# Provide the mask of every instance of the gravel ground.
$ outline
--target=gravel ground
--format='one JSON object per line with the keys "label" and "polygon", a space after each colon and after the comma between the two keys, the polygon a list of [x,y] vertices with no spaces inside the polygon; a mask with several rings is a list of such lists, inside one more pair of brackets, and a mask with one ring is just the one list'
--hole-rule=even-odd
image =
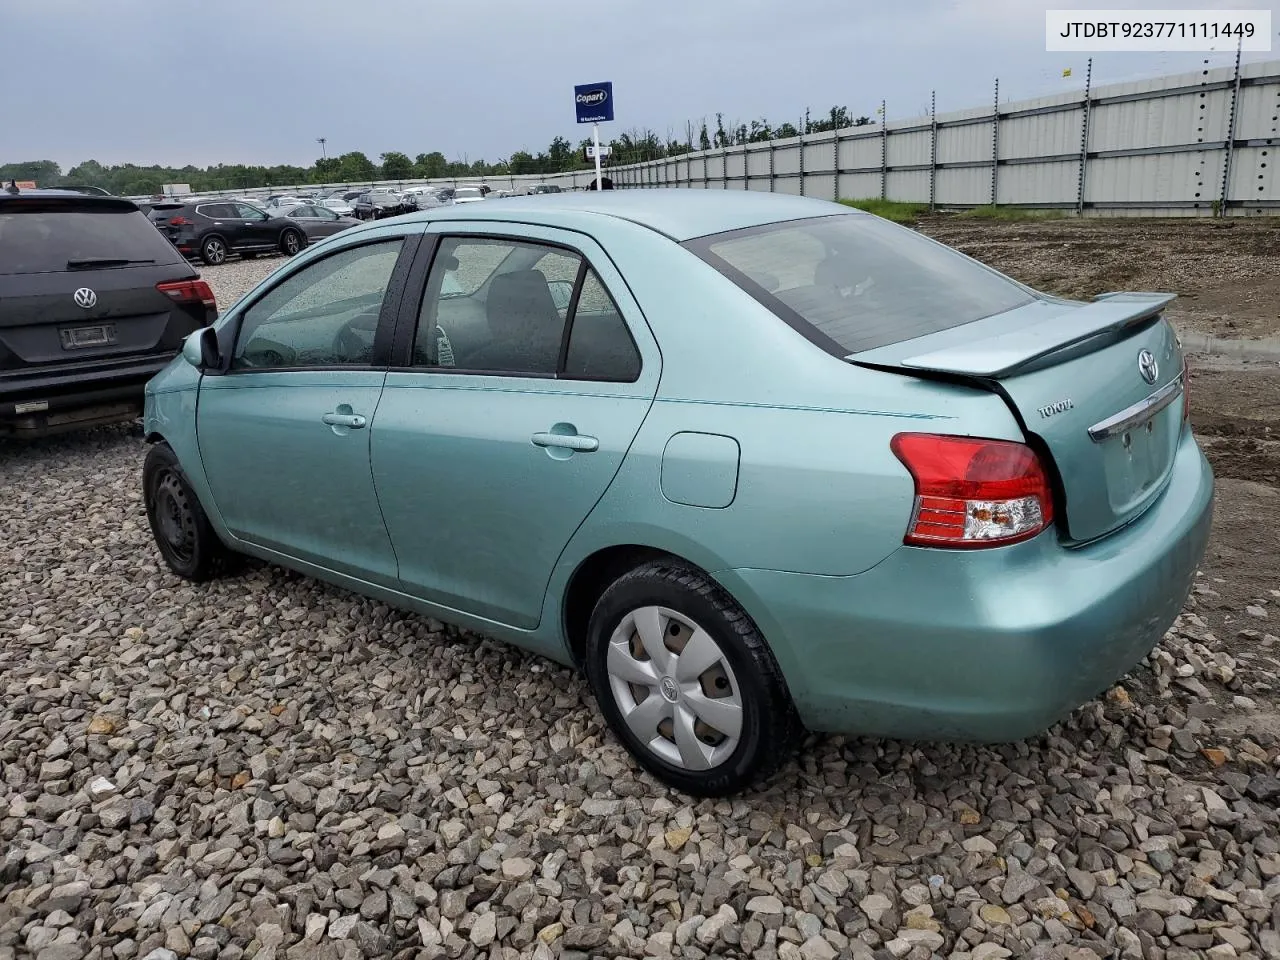
{"label": "gravel ground", "polygon": [[[144,444],[119,428],[22,445],[0,447],[0,719],[0,960],[283,958],[583,957],[930,958],[1280,957],[1280,708],[1275,687],[1280,661],[1275,563],[1253,563],[1246,593],[1216,574],[1212,559],[1184,613],[1157,650],[1118,686],[1042,737],[993,749],[818,736],[767,786],[733,801],[690,801],[637,772],[603,725],[582,680],[555,665],[266,565],[206,587],[183,583],[159,567],[137,489]],[[262,260],[204,270],[224,304],[281,261]],[[1215,533],[1215,554],[1243,555]]]}

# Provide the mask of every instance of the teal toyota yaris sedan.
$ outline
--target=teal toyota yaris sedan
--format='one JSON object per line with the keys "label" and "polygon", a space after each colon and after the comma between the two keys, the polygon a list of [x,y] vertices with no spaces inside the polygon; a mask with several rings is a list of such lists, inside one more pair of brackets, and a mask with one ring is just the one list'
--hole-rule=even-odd
{"label": "teal toyota yaris sedan", "polygon": [[737,792],[785,761],[803,729],[913,738],[1006,741],[1038,733],[1117,680],[1155,645],[1183,605],[1210,530],[1213,477],[1187,422],[1185,365],[1161,294],[1110,294],[1083,303],[1044,296],[916,232],[823,200],[740,191],[640,190],[506,199],[434,210],[346,230],[291,259],[205,329],[146,387],[144,499],[161,556],[177,575],[204,581],[248,554],[498,638],[582,669],[618,739],[657,777],[692,794]]}

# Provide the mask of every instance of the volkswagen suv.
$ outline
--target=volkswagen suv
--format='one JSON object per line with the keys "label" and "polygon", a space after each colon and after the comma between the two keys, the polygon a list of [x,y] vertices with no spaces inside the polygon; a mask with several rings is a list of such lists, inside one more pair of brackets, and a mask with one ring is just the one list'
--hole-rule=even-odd
{"label": "volkswagen suv", "polygon": [[145,382],[168,364],[190,332],[217,319],[215,296],[200,275],[132,202],[123,199],[58,190],[20,190],[12,186],[0,192],[0,435],[35,436],[86,426],[135,419],[142,413]]}

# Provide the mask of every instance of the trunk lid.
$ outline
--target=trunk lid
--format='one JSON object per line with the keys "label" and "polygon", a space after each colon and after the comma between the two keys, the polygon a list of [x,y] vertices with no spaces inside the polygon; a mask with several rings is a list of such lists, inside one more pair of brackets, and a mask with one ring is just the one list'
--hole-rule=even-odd
{"label": "trunk lid", "polygon": [[1001,394],[1022,423],[1028,436],[1049,455],[1058,475],[1068,536],[1075,541],[1094,540],[1132,521],[1157,499],[1170,475],[1182,431],[1183,367],[1181,350],[1174,331],[1160,313],[1174,296],[1162,294],[1123,293],[1103,295],[1090,303],[1042,299],[989,318],[849,356],[849,362],[909,374],[950,377],[979,382]]}

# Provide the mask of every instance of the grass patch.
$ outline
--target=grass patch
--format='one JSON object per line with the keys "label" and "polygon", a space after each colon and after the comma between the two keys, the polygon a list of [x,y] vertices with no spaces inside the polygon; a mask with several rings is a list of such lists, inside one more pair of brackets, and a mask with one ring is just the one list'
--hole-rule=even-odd
{"label": "grass patch", "polygon": [[961,218],[1009,221],[1030,220],[1046,220],[1061,219],[1064,215],[1063,211],[1051,209],[1038,209],[992,205],[968,209],[960,212],[956,215]]}
{"label": "grass patch", "polygon": [[[928,204],[885,200],[877,198],[861,199],[841,199],[839,202],[900,224],[913,224],[929,213]],[[1052,209],[1039,209],[989,205],[958,211],[951,215],[966,219],[1009,221],[1036,221],[1060,219],[1067,215],[1064,211]]]}
{"label": "grass patch", "polygon": [[912,224],[929,209],[927,204],[883,200],[878,198],[866,199],[841,199],[840,203],[901,224]]}

